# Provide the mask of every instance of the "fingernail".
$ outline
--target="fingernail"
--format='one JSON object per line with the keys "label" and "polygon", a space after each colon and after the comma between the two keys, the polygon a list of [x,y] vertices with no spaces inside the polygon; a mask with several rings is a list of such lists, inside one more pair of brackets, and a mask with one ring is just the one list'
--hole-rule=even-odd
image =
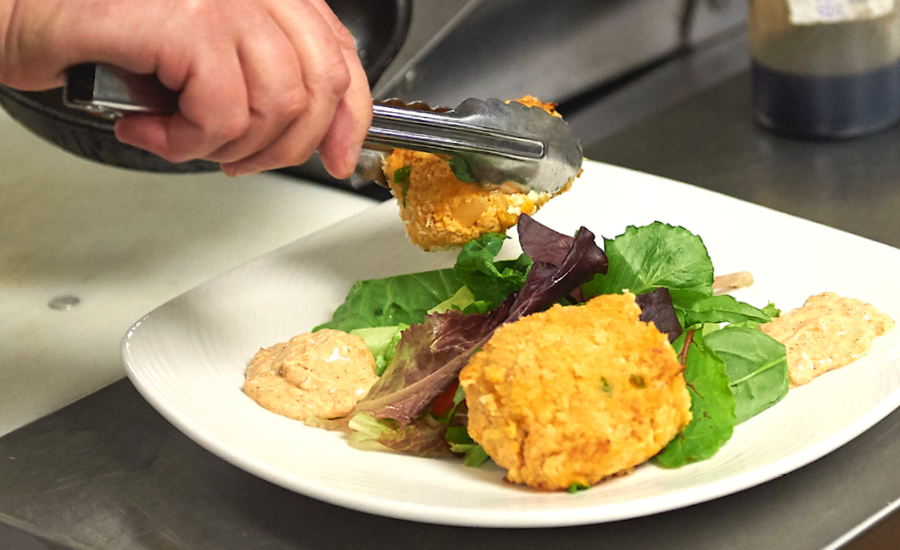
{"label": "fingernail", "polygon": [[230,177],[237,177],[255,174],[260,172],[254,168],[250,166],[244,165],[220,165],[220,167],[225,174]]}

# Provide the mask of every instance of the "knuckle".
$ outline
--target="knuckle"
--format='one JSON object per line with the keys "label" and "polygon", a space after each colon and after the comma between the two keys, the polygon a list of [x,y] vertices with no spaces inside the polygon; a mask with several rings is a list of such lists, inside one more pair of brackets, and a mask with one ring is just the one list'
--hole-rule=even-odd
{"label": "knuckle", "polygon": [[356,50],[355,39],[349,30],[342,24],[338,23],[334,29],[336,38],[340,47],[346,50],[352,50],[355,54]]}
{"label": "knuckle", "polygon": [[244,111],[237,115],[226,118],[222,123],[220,127],[213,133],[212,139],[227,142],[233,141],[243,136],[249,131],[251,124],[251,118],[248,112]]}
{"label": "knuckle", "polygon": [[287,120],[294,120],[302,117],[308,111],[308,95],[302,87],[298,86],[292,88],[290,91],[282,95],[283,104],[280,109]]}
{"label": "knuckle", "polygon": [[350,71],[345,63],[335,63],[328,71],[325,77],[330,92],[334,95],[341,96],[349,89],[351,82],[351,76]]}

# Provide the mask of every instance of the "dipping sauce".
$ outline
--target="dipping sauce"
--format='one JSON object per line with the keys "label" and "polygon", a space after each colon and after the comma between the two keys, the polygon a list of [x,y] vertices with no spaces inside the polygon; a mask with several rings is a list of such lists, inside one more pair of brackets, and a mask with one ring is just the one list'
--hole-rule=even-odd
{"label": "dipping sauce", "polygon": [[325,329],[316,332],[301,334],[284,343],[260,350],[254,357],[249,366],[243,388],[246,394],[267,410],[297,420],[305,420],[309,415],[328,419],[340,417],[349,413],[358,401],[364,397],[377,379],[375,360],[362,339],[341,331]]}
{"label": "dipping sauce", "polygon": [[767,324],[760,326],[761,330],[786,345],[790,380],[792,387],[803,385],[825,372],[850,364],[866,354],[872,346],[873,339],[890,331],[895,324],[893,320],[871,305],[856,299],[844,298],[832,292],[826,292],[809,298],[802,307],[791,311]]}

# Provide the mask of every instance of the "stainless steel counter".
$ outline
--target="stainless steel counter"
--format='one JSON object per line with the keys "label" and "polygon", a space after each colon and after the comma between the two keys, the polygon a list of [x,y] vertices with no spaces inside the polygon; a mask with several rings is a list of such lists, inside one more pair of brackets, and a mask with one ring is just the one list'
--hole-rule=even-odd
{"label": "stainless steel counter", "polygon": [[[852,442],[806,467],[752,489],[684,509],[627,521],[561,529],[474,529],[412,523],[345,510],[279,488],[223,462],[174,429],[143,400],[127,380],[122,380],[0,439],[0,548],[148,549],[392,549],[540,549],[655,548],[703,550],[895,548],[897,544],[878,546],[878,539],[896,518],[854,540],[855,536],[900,505],[900,412],[895,412]],[[841,142],[801,142],[778,137],[754,126],[749,115],[749,80],[741,65],[742,37],[735,34],[709,55],[674,62],[591,106],[570,113],[573,126],[580,129],[587,157],[677,179],[850,231],[895,246],[900,246],[900,154],[900,127],[860,140]]]}

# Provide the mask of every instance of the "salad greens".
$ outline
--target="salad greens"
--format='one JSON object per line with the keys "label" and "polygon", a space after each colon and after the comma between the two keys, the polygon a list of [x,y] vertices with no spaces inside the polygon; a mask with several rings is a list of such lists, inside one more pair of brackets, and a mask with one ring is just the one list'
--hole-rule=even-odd
{"label": "salad greens", "polygon": [[[685,370],[693,420],[655,459],[664,467],[677,467],[708,458],[730,439],[735,426],[777,403],[789,390],[785,347],[757,328],[780,313],[771,303],[761,310],[727,295],[713,295],[713,264],[700,237],[683,228],[658,222],[642,227],[631,226],[600,248],[589,230],[583,227],[573,236],[563,235],[523,215],[518,222],[519,242],[524,252],[516,259],[496,261],[506,236],[490,233],[464,246],[453,268],[357,282],[330,321],[317,327],[351,331],[363,337],[375,356],[381,378],[357,406],[350,423],[353,445],[375,442],[400,451],[425,456],[445,455],[448,451],[465,455],[467,465],[481,464],[488,457],[465,430],[466,413],[463,390],[454,387],[460,370],[501,325],[556,304],[578,304],[600,294],[632,292],[641,309],[641,318],[666,333]],[[436,399],[443,393],[453,392],[450,410],[437,412]]]}
{"label": "salad greens", "polygon": [[725,362],[708,346],[704,343],[702,335],[697,331],[688,331],[675,342],[675,348],[682,350],[682,356],[691,357],[686,363],[685,378],[691,397],[691,411],[693,420],[656,458],[659,463],[667,467],[677,467],[712,457],[731,436],[735,422],[736,400],[729,386],[729,379],[725,372]]}

